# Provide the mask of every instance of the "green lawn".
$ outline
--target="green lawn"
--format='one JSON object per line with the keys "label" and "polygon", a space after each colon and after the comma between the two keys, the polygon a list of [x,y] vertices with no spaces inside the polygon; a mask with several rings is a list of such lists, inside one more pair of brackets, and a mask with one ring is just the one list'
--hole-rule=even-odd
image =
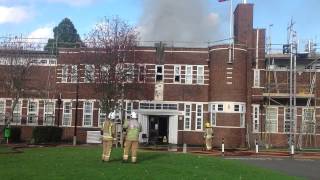
{"label": "green lawn", "polygon": [[298,179],[293,177],[251,166],[246,165],[236,160],[226,160],[218,158],[188,154],[182,154],[163,152],[151,152],[139,151],[138,164],[125,163],[124,165],[121,160],[122,154],[122,149],[115,149],[112,153],[112,161],[108,163],[102,163],[100,159],[101,155],[101,147],[58,147],[56,148],[41,148],[25,149],[25,153],[7,154],[0,154],[0,179],[4,180],[8,179],[17,180],[21,179],[26,180],[43,180],[50,179],[54,180],[65,179],[81,179],[85,180],[110,179],[126,179],[130,180],[135,179],[145,179],[149,180],[158,179],[174,180],[185,179],[248,179],[261,180],[266,179],[271,180],[279,179],[283,180],[288,179]]}

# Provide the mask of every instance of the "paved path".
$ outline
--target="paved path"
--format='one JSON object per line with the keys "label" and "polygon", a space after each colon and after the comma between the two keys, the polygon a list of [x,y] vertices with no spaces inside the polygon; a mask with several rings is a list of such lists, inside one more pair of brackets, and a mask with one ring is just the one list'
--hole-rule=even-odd
{"label": "paved path", "polygon": [[297,176],[312,180],[320,180],[320,160],[299,159],[283,158],[259,158],[234,157],[230,158],[224,158],[227,159],[233,159],[240,160],[246,163],[254,165],[261,167],[270,169],[278,171],[292,176]]}

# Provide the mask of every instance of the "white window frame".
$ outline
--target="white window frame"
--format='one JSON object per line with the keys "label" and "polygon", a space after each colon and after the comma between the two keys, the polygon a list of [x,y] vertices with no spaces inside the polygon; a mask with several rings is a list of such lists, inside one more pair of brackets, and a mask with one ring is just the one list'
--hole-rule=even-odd
{"label": "white window frame", "polygon": [[1,125],[5,124],[5,120],[6,108],[6,100],[4,99],[0,99],[0,104],[2,104],[2,108],[0,105],[0,123]]}
{"label": "white window frame", "polygon": [[[13,116],[14,116],[12,120],[12,123],[16,125],[21,125],[21,121],[22,109],[22,101],[18,101],[18,102],[15,107],[13,111]],[[17,115],[17,119],[15,120],[16,115]],[[16,108],[18,107],[19,109],[17,110]],[[10,102],[13,103],[13,101]],[[12,105],[11,106],[12,108]]]}
{"label": "white window frame", "polygon": [[[197,84],[204,84],[204,66],[202,65],[198,65],[197,68]],[[200,73],[200,69],[202,69],[202,73]]]}
{"label": "white window frame", "polygon": [[[215,111],[219,112],[223,112],[224,110],[224,104],[217,104],[217,110]],[[220,108],[222,105],[222,111]]]}
{"label": "white window frame", "polygon": [[191,65],[186,65],[185,68],[185,84],[192,84],[193,82],[193,66]]}
{"label": "white window frame", "polygon": [[[144,64],[141,65],[140,63],[139,67],[138,82],[145,82],[146,76],[146,65]],[[142,79],[140,78],[143,77]]]}
{"label": "white window frame", "polygon": [[[283,122],[283,132],[286,133],[290,133],[290,128],[291,124],[290,119],[290,107],[286,107],[285,109],[284,107],[284,112],[283,119],[284,117]],[[287,132],[286,129],[286,122],[289,122],[289,129]],[[289,110],[288,114],[288,118],[287,115],[287,110]],[[295,127],[293,124],[293,128]],[[293,111],[295,111],[294,108]],[[295,130],[293,129],[292,129],[293,131]]]}
{"label": "white window frame", "polygon": [[[265,131],[271,133],[277,133],[278,131],[278,107],[267,107],[266,110],[266,116]],[[276,113],[275,117],[276,117],[275,119],[271,119],[267,117],[269,116],[268,109],[274,109]],[[272,126],[269,130],[269,124],[273,124],[275,126],[275,130],[271,130],[273,129]],[[273,121],[276,123],[269,122],[268,124],[268,121]]]}
{"label": "white window frame", "polygon": [[126,102],[126,118],[127,120],[130,119],[130,116],[133,109],[133,103],[131,102]]}
{"label": "white window frame", "polygon": [[[196,115],[195,126],[195,130],[198,131],[202,131],[203,129],[203,104],[196,104]],[[199,116],[199,114],[198,107],[201,107],[201,112]],[[198,123],[200,119],[200,124],[201,128],[198,128]]]}
{"label": "white window frame", "polygon": [[[99,117],[98,123],[98,127],[102,127],[102,126],[104,122],[107,117],[107,114],[102,112],[102,110],[103,109],[99,108],[99,114],[98,119]],[[101,120],[104,119],[103,121]]]}
{"label": "white window frame", "polygon": [[[55,119],[55,102],[53,101],[44,101],[43,119],[43,125],[54,125]],[[52,112],[48,111],[47,113],[48,106],[47,108],[48,103],[52,104],[53,105]],[[52,119],[51,123],[48,123],[47,118],[52,118]]]}
{"label": "white window frame", "polygon": [[[315,129],[316,130],[315,126],[312,127],[312,131],[308,131],[309,129],[309,127],[306,127],[306,124],[308,121],[311,122],[316,123],[315,114],[315,109],[313,108],[302,108],[302,124],[303,128],[301,129],[303,129],[303,133],[315,133]],[[313,110],[313,116],[312,114],[313,120],[310,121],[311,120],[306,121],[305,116],[305,110]]]}
{"label": "white window frame", "polygon": [[252,107],[252,117],[253,131],[254,133],[258,133],[260,128],[260,105],[256,104],[253,104]]}
{"label": "white window frame", "polygon": [[245,113],[240,113],[240,127],[243,128],[245,127]]}
{"label": "white window frame", "polygon": [[[174,65],[174,75],[173,82],[176,83],[181,83],[181,66],[179,65]],[[176,81],[176,78],[180,79],[178,80],[180,81]],[[176,70],[177,68],[177,72]]]}
{"label": "white window frame", "polygon": [[254,71],[254,77],[253,84],[254,82],[253,87],[256,88],[260,87],[260,71],[261,70],[257,69],[252,70]]}
{"label": "white window frame", "polygon": [[[185,108],[184,121],[184,130],[191,130],[191,126],[192,110],[192,104],[185,104]],[[188,110],[189,115],[187,115],[187,106],[189,107],[189,112]],[[189,121],[188,122],[189,127],[187,127],[187,123],[185,122]]]}
{"label": "white window frame", "polygon": [[212,126],[216,126],[217,120],[216,116],[217,114],[216,108],[216,104],[212,104],[211,107],[211,111],[210,122]]}
{"label": "white window frame", "polygon": [[63,83],[67,83],[68,82],[69,72],[69,65],[62,65],[61,70],[61,82]]}
{"label": "white window frame", "polygon": [[[83,122],[82,120],[83,124],[82,122],[83,127],[92,127],[93,125],[93,110],[94,102],[92,101],[84,101],[83,104]],[[91,107],[90,112],[86,112],[86,103],[90,103],[91,105]],[[88,122],[87,120],[86,122],[87,117],[85,116],[89,116],[90,117]],[[87,124],[85,123],[90,122]]]}
{"label": "white window frame", "polygon": [[[156,65],[155,68],[155,82],[164,82],[164,65]],[[157,75],[162,76],[162,80],[161,81],[157,81],[157,76],[159,76]],[[162,68],[162,72],[159,72],[157,71],[159,66],[160,67]]]}
{"label": "white window frame", "polygon": [[93,64],[86,64],[85,66],[84,81],[86,83],[90,83],[95,81],[95,65]]}
{"label": "white window frame", "polygon": [[[28,101],[27,112],[27,125],[37,125],[38,123],[38,118],[39,106],[39,102],[35,100],[30,100]],[[30,108],[31,103],[35,103],[35,111],[32,111],[31,113]],[[28,121],[30,121],[29,118],[32,117],[34,118],[34,121],[30,122]]]}
{"label": "white window frame", "polygon": [[[64,101],[63,104],[63,109],[62,122],[62,126],[71,126],[72,122],[72,102],[70,101]],[[66,111],[66,106],[67,102],[69,104],[70,102],[70,108],[68,114]],[[65,120],[66,118],[70,119],[67,121],[70,123],[66,124],[65,121]]]}
{"label": "white window frame", "polygon": [[77,83],[78,79],[78,66],[76,65],[72,65],[71,68],[71,79],[70,77],[71,83]]}

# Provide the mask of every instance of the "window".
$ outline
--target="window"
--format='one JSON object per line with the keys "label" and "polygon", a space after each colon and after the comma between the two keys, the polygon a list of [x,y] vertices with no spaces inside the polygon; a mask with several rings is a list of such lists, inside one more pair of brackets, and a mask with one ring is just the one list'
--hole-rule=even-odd
{"label": "window", "polygon": [[21,124],[21,107],[22,103],[20,100],[15,106],[13,112],[13,123],[16,124]]}
{"label": "window", "polygon": [[84,102],[83,115],[83,126],[92,126],[92,122],[93,110],[93,103],[88,101],[86,102]]}
{"label": "window", "polygon": [[44,105],[44,120],[43,124],[46,125],[53,125],[54,123],[55,106],[54,102],[52,102],[46,101]]}
{"label": "window", "polygon": [[253,109],[252,113],[253,112],[252,116],[253,118],[253,132],[259,132],[259,124],[260,126],[259,118],[260,114],[259,105],[252,105]]}
{"label": "window", "polygon": [[204,66],[197,66],[197,84],[204,84]]}
{"label": "window", "polygon": [[241,128],[245,127],[245,114],[244,113],[240,113],[240,127],[243,127]]}
{"label": "window", "polygon": [[28,106],[28,117],[27,124],[35,125],[37,123],[38,115],[38,103],[33,101],[29,101]]}
{"label": "window", "polygon": [[126,107],[126,118],[129,119],[130,119],[130,117],[132,110],[132,102],[127,102]]}
{"label": "window", "polygon": [[185,80],[185,84],[192,84],[192,77],[193,75],[192,70],[192,66],[188,65],[186,67],[186,73],[185,77],[186,79]]}
{"label": "window", "polygon": [[87,83],[94,82],[95,74],[95,66],[93,65],[87,65],[89,64],[85,65],[85,75],[84,80],[85,78],[84,82]]}
{"label": "window", "polygon": [[156,68],[156,82],[162,82],[163,80],[163,76],[164,75],[163,71],[164,73],[163,69],[163,65],[157,65]]}
{"label": "window", "polygon": [[221,111],[219,112],[224,111],[223,104],[218,104],[218,111]]}
{"label": "window", "polygon": [[254,69],[254,85],[252,86],[256,87],[260,87],[260,70],[256,69]]}
{"label": "window", "polygon": [[65,126],[71,126],[72,112],[72,103],[70,102],[64,102],[63,107],[63,120],[62,125]]}
{"label": "window", "polygon": [[211,124],[212,126],[216,126],[216,106],[214,103],[211,107]]}
{"label": "window", "polygon": [[196,114],[196,130],[202,130],[202,116],[203,118],[202,113],[202,105],[197,105]]}
{"label": "window", "polygon": [[141,82],[145,82],[145,73],[146,75],[145,69],[145,65],[139,65],[139,74],[138,81]]}
{"label": "window", "polygon": [[241,106],[237,105],[234,105],[234,110],[235,112],[239,112],[240,108],[239,107]]}
{"label": "window", "polygon": [[100,107],[99,110],[99,125],[97,126],[102,127],[103,125],[103,124],[107,117],[107,115]]}
{"label": "window", "polygon": [[66,83],[64,82],[68,82],[69,70],[69,66],[67,65],[63,65],[62,68],[62,78],[61,82]]}
{"label": "window", "polygon": [[175,65],[174,68],[174,82],[176,83],[180,83],[180,77],[181,73],[180,72],[181,68],[180,65]]}
{"label": "window", "polygon": [[0,100],[0,124],[4,124],[5,122],[5,115],[6,105],[6,101],[4,100]]}
{"label": "window", "polygon": [[303,132],[306,133],[315,133],[315,112],[313,108],[303,108]]}
{"label": "window", "polygon": [[190,125],[191,121],[191,104],[185,104],[185,110],[184,125],[184,130],[190,130],[191,128],[191,123]]}
{"label": "window", "polygon": [[71,82],[73,83],[77,83],[78,75],[77,65],[72,65],[71,68]]}
{"label": "window", "polygon": [[273,132],[278,132],[278,108],[276,107],[267,107],[266,110],[266,121],[265,128],[266,132],[275,133]]}
{"label": "window", "polygon": [[135,69],[133,64],[128,64],[126,70],[126,81],[129,82],[133,82],[134,74],[134,69]]}
{"label": "window", "polygon": [[290,133],[291,122],[290,119],[290,108],[285,108],[284,115],[284,132],[286,133]]}

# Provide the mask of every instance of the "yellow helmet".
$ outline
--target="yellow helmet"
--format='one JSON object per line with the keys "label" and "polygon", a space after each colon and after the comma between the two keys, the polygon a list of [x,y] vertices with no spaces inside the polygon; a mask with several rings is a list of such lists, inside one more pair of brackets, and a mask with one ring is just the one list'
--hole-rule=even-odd
{"label": "yellow helmet", "polygon": [[210,123],[206,123],[205,126],[207,128],[211,127]]}

